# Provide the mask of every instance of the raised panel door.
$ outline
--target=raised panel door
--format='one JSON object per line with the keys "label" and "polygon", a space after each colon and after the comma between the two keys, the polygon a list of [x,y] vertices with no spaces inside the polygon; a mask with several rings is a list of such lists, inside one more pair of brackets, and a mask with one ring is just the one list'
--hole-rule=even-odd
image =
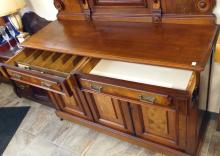
{"label": "raised panel door", "polygon": [[109,96],[100,94],[96,94],[86,93],[86,96],[88,100],[91,110],[92,110],[95,121],[101,124],[114,129],[122,131],[127,133],[131,133],[133,132],[133,128],[132,124],[131,115],[129,109],[129,103],[119,100],[113,98]]}
{"label": "raised panel door", "polygon": [[177,147],[177,118],[177,113],[175,109],[173,109],[157,106],[152,106],[147,104],[143,105],[131,104],[132,106],[132,113],[135,129],[135,131],[138,137],[145,139],[150,140],[164,144],[174,147]]}
{"label": "raised panel door", "polygon": [[75,116],[90,120],[93,120],[93,118],[87,102],[86,102],[84,94],[79,90],[75,89],[77,90],[72,90],[73,94],[72,96],[68,96],[56,94],[54,94],[50,92],[50,97],[56,105],[57,109]]}

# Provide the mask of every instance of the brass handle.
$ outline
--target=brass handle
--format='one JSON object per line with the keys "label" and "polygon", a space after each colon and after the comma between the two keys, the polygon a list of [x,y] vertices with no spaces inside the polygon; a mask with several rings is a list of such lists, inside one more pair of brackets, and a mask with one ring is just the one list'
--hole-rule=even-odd
{"label": "brass handle", "polygon": [[22,76],[18,74],[13,74],[13,76],[12,74],[13,78],[20,79],[22,78]]}
{"label": "brass handle", "polygon": [[49,83],[45,82],[41,82],[41,86],[50,88],[52,85]]}
{"label": "brass handle", "polygon": [[143,102],[148,102],[146,103],[154,104],[155,100],[155,97],[151,96],[139,95],[139,100]]}
{"label": "brass handle", "polygon": [[91,84],[90,89],[91,87],[91,91],[92,90],[99,93],[101,92],[102,86],[95,84]]}

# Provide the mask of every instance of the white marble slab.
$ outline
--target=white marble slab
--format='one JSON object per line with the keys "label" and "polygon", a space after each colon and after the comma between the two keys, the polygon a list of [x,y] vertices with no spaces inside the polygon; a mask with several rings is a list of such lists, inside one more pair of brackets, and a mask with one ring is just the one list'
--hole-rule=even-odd
{"label": "white marble slab", "polygon": [[193,71],[178,69],[148,65],[147,65],[132,63],[117,61],[106,60],[102,59],[90,72],[90,74],[91,74],[108,77],[135,82],[159,86],[176,89],[185,90],[186,90],[187,87]]}

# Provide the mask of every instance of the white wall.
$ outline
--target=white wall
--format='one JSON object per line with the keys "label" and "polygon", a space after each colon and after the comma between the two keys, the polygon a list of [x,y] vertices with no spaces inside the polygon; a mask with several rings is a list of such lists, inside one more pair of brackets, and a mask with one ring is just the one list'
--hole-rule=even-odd
{"label": "white wall", "polygon": [[220,0],[216,0],[217,4],[216,2],[216,6],[213,12],[214,12],[214,13],[217,17],[217,23],[220,24]]}
{"label": "white wall", "polygon": [[31,10],[29,11],[34,11],[36,13],[40,16],[47,19],[48,20],[52,20],[50,21],[56,20],[57,11],[55,7],[54,8],[53,0],[25,0],[27,5],[26,4],[26,8],[23,9],[23,12],[27,11]]}
{"label": "white wall", "polygon": [[[208,109],[210,112],[214,112],[219,113],[220,107],[220,63],[214,62],[213,63],[212,69],[211,86],[210,90],[209,105]],[[217,23],[220,24],[220,0],[217,0],[217,3],[215,9],[214,8],[214,13],[217,17]]]}

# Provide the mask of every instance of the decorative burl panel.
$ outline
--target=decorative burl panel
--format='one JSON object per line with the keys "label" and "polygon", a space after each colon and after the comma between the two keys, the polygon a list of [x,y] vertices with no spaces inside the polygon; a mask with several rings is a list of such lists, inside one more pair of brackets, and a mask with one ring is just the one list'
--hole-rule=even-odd
{"label": "decorative burl panel", "polygon": [[168,112],[166,110],[155,108],[146,107],[142,107],[143,118],[145,127],[145,131],[148,133],[159,134],[157,135],[166,136],[168,135]]}

